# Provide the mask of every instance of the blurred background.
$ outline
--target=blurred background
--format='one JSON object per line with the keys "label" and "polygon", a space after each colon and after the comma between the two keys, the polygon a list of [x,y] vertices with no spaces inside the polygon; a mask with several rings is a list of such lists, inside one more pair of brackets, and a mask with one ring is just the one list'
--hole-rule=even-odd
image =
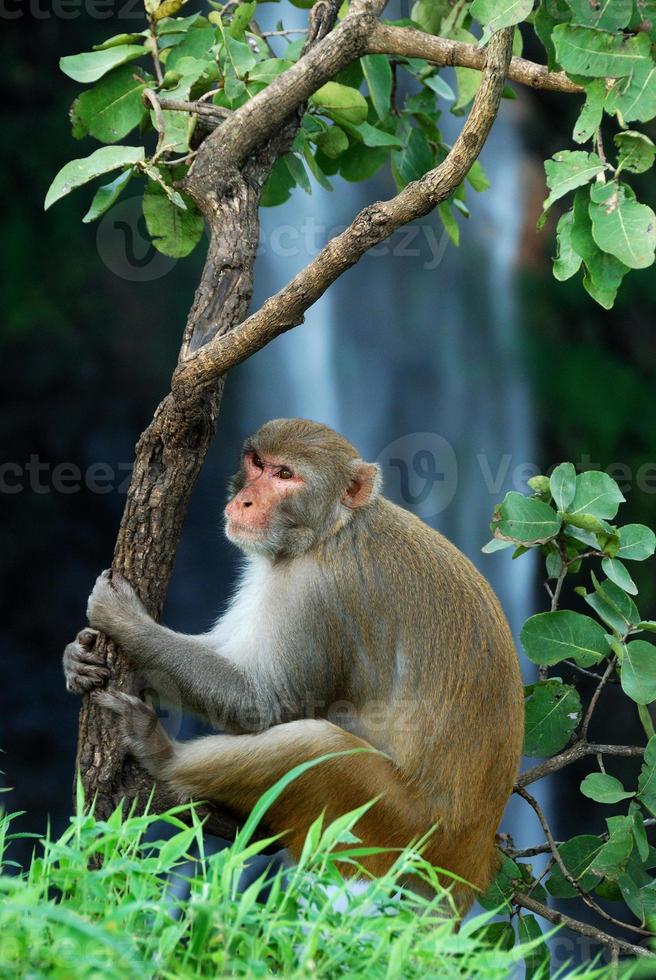
{"label": "blurred background", "polygon": [[[228,596],[237,570],[236,553],[221,533],[224,487],[245,436],[272,416],[304,415],[336,427],[383,467],[388,495],[451,537],[496,586],[516,634],[526,616],[545,608],[546,593],[529,557],[512,563],[509,554],[481,555],[492,510],[508,489],[525,490],[526,478],[567,458],[583,468],[608,468],[628,497],[621,521],[656,524],[656,336],[654,325],[656,279],[651,270],[630,273],[613,312],[605,312],[588,298],[577,278],[561,285],[551,277],[554,224],[537,234],[535,226],[544,193],[543,159],[569,144],[579,99],[517,90],[518,99],[506,101],[482,161],[493,188],[468,197],[473,217],[461,221],[461,247],[454,248],[434,215],[399,233],[344,276],[308,315],[306,323],[268,347],[228,377],[218,434],[192,500],[165,611],[167,624],[196,633],[209,626]],[[0,766],[12,809],[26,810],[22,829],[62,828],[70,811],[78,700],[65,692],[59,659],[65,645],[84,623],[85,600],[99,571],[110,564],[136,440],[166,392],[203,257],[203,248],[179,262],[160,256],[148,242],[138,197],[127,198],[95,226],[80,223],[92,192],[78,190],[45,215],[41,204],[52,177],[65,162],[94,148],[71,139],[66,114],[78,87],[57,70],[59,56],[88,49],[110,33],[142,29],[138,4],[65,0],[53,8],[41,0],[5,0],[1,45],[5,73],[1,247],[5,287],[0,337],[3,409],[0,415],[0,541],[2,682],[0,686]],[[390,176],[383,170],[365,186],[336,181],[332,195],[316,187],[312,198],[298,190],[287,205],[263,213],[255,304],[279,287],[368,201],[394,193]],[[580,811],[560,803],[588,770],[585,762],[553,783],[547,800],[558,839],[590,827],[583,797],[573,794]],[[632,741],[638,720],[625,716],[608,688],[595,720],[607,740]],[[631,567],[643,596],[642,614],[656,619],[656,590],[649,562]],[[540,840],[538,825],[511,807],[508,825],[524,845]],[[631,761],[618,761],[613,771],[630,779]],[[656,187],[645,186],[639,197],[654,206]],[[447,140],[462,123],[451,116],[444,124]],[[525,54],[543,61],[540,49]]]}

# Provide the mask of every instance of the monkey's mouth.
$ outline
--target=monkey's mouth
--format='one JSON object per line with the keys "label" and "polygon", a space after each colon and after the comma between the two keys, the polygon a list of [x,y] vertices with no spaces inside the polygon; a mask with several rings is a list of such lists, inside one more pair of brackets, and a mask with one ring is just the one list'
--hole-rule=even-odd
{"label": "monkey's mouth", "polygon": [[251,524],[242,524],[233,520],[228,518],[226,521],[226,534],[229,536],[256,538],[263,538],[266,533],[266,527],[262,526],[255,526]]}

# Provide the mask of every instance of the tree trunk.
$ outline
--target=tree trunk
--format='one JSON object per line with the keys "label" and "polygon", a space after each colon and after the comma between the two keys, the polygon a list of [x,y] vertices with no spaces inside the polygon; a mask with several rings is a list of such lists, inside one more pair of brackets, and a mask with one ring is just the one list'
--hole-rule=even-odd
{"label": "tree trunk", "polygon": [[[111,566],[132,583],[151,615],[160,616],[189,500],[216,429],[223,386],[222,377],[213,387],[200,392],[193,403],[179,404],[173,392],[166,396],[156,410],[154,418],[137,443],[133,473]],[[209,225],[210,240],[204,269],[184,331],[179,362],[214,336],[228,332],[246,317],[252,296],[253,270],[259,238],[259,205],[261,189],[279,153],[286,149],[294,133],[289,128],[260,151],[239,174],[234,174],[228,185],[208,201],[199,201]],[[123,797],[134,800],[142,810],[152,789],[152,780],[117,743],[112,717],[98,708],[88,694],[83,700],[80,714],[77,762],[87,801],[95,799],[95,813],[105,820]],[[96,642],[100,651],[105,652],[115,688],[137,694],[138,679],[118,649],[102,635]],[[234,833],[235,819],[212,812],[211,831],[226,837]],[[160,794],[153,805],[159,810],[172,802]]]}

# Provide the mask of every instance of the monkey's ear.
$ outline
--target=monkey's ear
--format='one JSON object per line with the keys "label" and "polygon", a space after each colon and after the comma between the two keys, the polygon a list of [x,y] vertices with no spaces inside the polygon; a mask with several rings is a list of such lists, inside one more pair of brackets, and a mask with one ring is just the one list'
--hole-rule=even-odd
{"label": "monkey's ear", "polygon": [[351,509],[357,509],[371,502],[380,492],[382,481],[381,471],[378,465],[360,460],[355,460],[351,465],[352,479],[341,499],[341,503]]}

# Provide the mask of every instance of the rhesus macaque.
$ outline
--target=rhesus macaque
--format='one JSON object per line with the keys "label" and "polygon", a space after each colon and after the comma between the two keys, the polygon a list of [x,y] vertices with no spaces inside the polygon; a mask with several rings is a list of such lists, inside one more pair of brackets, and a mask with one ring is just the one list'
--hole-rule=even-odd
{"label": "rhesus macaque", "polygon": [[[328,821],[380,795],[355,829],[364,844],[401,848],[436,827],[423,853],[434,864],[485,890],[496,869],[495,833],[517,773],[523,734],[523,692],[517,657],[506,619],[488,583],[453,545],[414,516],[381,497],[378,466],[362,461],[349,441],[322,425],[299,419],[270,421],[245,443],[240,469],[232,481],[225,516],[227,537],[246,554],[242,578],[226,610],[208,634],[180,635],[152,620],[126,579],[104,572],[98,579],[88,601],[89,626],[112,637],[136,668],[174,690],[184,706],[227,732],[184,743],[170,741],[151,708],[137,698],[114,691],[97,695],[103,705],[118,715],[127,747],[156,779],[167,784],[179,798],[209,799],[245,816],[264,790],[298,763],[328,753],[362,747],[381,751],[353,753],[318,765],[291,784],[266,816],[272,832],[286,831],[283,843],[297,856],[311,822],[324,810]],[[107,674],[84,634],[66,648],[64,666],[69,690],[82,691],[104,683]],[[394,860],[394,853],[365,858],[363,864],[373,875],[383,873]],[[456,884],[454,895],[463,912],[475,897],[471,889]]]}

